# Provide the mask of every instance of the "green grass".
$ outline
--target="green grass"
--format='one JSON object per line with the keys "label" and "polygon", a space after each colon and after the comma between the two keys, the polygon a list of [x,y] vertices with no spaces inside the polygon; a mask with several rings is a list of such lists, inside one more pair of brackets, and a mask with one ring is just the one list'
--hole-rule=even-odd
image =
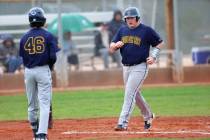
{"label": "green grass", "polygon": [[[67,118],[85,118],[108,117],[118,117],[121,110],[121,106],[123,101],[123,89],[108,89],[104,90],[85,90],[77,91],[59,92],[53,94],[53,108],[54,118],[60,119]],[[170,87],[163,87],[143,88],[143,95],[150,105],[152,109],[157,115],[162,116],[210,116],[210,85],[203,86],[197,86]],[[27,119],[27,100],[25,95],[18,95],[16,96],[0,96],[0,120],[20,120]],[[136,107],[132,115],[139,115],[139,111]]]}

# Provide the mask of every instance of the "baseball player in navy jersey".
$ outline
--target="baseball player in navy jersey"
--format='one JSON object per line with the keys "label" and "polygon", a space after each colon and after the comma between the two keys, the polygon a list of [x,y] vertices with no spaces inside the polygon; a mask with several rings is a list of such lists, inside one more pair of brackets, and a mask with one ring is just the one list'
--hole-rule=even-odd
{"label": "baseball player in navy jersey", "polygon": [[[139,10],[135,7],[128,7],[124,12],[124,19],[127,25],[120,28],[114,37],[110,45],[110,53],[114,52],[119,49],[122,56],[123,72],[123,76],[125,88],[124,102],[122,106],[122,110],[118,122],[118,124],[115,129],[117,131],[122,131],[127,130],[129,119],[136,103],[142,114],[144,119],[144,130],[150,130],[152,123],[153,118],[154,120],[154,115],[146,101],[143,97],[141,91],[141,87],[147,75],[148,71],[148,65],[154,64],[158,57],[160,50],[163,46],[163,41],[155,31],[150,27],[145,25],[140,22],[140,17]],[[150,46],[154,47],[150,55]]]}
{"label": "baseball player in navy jersey", "polygon": [[[56,52],[59,51],[56,38],[50,33],[43,28],[44,24],[45,24],[46,20],[43,9],[36,7],[30,9],[28,15],[31,29],[26,33],[23,36],[20,41],[20,45],[19,54],[23,59],[24,67],[25,65],[24,75],[26,91],[28,102],[28,118],[32,128],[35,140],[47,140],[47,134],[49,115],[51,101],[52,91],[52,86],[51,69],[56,61]],[[37,116],[39,111],[39,117]]]}

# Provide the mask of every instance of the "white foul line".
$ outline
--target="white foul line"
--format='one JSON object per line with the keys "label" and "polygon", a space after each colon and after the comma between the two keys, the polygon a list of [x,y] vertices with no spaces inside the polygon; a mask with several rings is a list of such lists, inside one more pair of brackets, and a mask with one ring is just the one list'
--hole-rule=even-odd
{"label": "white foul line", "polygon": [[61,133],[65,135],[84,134],[127,134],[131,135],[142,134],[195,134],[206,135],[210,135],[210,132],[193,131],[172,131],[162,132],[158,131],[160,132],[156,132],[148,131],[149,132],[143,131],[68,131]]}

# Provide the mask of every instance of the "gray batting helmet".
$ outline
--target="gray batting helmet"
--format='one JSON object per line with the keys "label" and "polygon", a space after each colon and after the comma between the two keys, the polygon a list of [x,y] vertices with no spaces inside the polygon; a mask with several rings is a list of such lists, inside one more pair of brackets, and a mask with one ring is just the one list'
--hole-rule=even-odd
{"label": "gray batting helmet", "polygon": [[140,13],[138,9],[139,8],[133,7],[127,7],[129,8],[125,9],[124,14],[124,18],[126,21],[126,18],[131,17],[136,17],[137,22],[140,18]]}

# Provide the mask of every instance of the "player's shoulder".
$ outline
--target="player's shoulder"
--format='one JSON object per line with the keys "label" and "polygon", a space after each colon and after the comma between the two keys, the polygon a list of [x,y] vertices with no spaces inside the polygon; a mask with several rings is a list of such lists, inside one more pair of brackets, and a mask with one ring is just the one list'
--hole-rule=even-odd
{"label": "player's shoulder", "polygon": [[140,25],[146,30],[151,31],[155,30],[150,26],[142,23]]}
{"label": "player's shoulder", "polygon": [[50,32],[45,28],[40,28],[40,30],[41,30],[47,34],[47,35],[51,35],[52,37],[52,33]]}
{"label": "player's shoulder", "polygon": [[49,31],[48,32],[46,28],[38,28],[37,31],[39,33],[43,36],[47,38],[53,36]]}
{"label": "player's shoulder", "polygon": [[140,23],[140,27],[146,29],[146,30],[150,30],[152,28],[150,26],[142,23]]}
{"label": "player's shoulder", "polygon": [[152,34],[156,32],[151,26],[147,25],[141,23],[141,25],[146,33],[151,34],[152,32]]}
{"label": "player's shoulder", "polygon": [[47,30],[46,28],[42,28],[43,32],[44,32],[46,37],[51,39],[54,38],[56,37],[50,32],[48,31]]}
{"label": "player's shoulder", "polygon": [[30,30],[26,32],[23,36],[24,39],[24,37],[28,37],[31,36],[29,37],[34,36],[41,36],[45,38],[51,38],[55,36],[44,28],[31,28]]}
{"label": "player's shoulder", "polygon": [[31,29],[30,29],[22,35],[20,39],[20,41],[24,40],[26,38],[31,35]]}
{"label": "player's shoulder", "polygon": [[121,25],[119,29],[120,30],[122,31],[129,30],[129,27],[126,25]]}

